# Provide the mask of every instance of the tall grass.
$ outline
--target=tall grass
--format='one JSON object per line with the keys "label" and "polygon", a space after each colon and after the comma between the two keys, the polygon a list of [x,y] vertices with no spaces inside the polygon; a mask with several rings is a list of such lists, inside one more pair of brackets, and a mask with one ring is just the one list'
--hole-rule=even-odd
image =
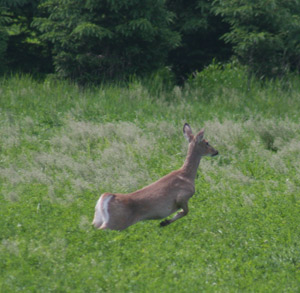
{"label": "tall grass", "polygon": [[[181,87],[164,86],[160,77],[154,76],[146,82],[133,79],[126,85],[101,85],[97,88],[83,89],[73,84],[49,79],[39,83],[26,75],[0,79],[0,292],[47,292],[51,291],[70,292],[199,292],[203,291],[224,292],[244,291],[273,292],[297,292],[300,288],[300,230],[299,226],[300,216],[300,137],[299,118],[300,98],[299,77],[292,76],[285,81],[270,81],[264,84],[254,80],[249,81],[246,72],[241,68],[213,65]],[[140,222],[124,231],[96,231],[90,226],[97,198],[104,192],[129,192],[142,187],[182,165],[188,145],[182,135],[183,122],[189,122],[195,132],[205,126],[206,137],[220,154],[217,158],[202,158],[196,182],[196,193],[190,202],[190,213],[184,218],[165,228],[159,228],[157,221]]]}

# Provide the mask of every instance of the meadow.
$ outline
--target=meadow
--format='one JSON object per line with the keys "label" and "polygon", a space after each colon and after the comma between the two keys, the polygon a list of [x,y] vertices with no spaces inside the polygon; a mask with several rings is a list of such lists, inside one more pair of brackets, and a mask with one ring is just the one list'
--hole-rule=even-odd
{"label": "meadow", "polygon": [[[300,288],[300,102],[300,76],[290,76],[286,80],[263,82],[248,80],[243,70],[229,65],[224,68],[212,65],[189,81],[182,87],[164,83],[159,75],[143,80],[132,79],[128,84],[108,84],[84,89],[70,83],[49,78],[39,82],[27,76],[15,76],[0,78],[0,292],[298,292]],[[201,159],[196,182],[196,192],[189,203],[190,212],[187,216],[164,228],[159,227],[159,220],[140,222],[121,232],[96,230],[91,226],[96,202],[102,192],[131,192],[148,184],[182,165],[187,151],[187,143],[182,134],[182,126],[187,121],[195,132],[204,127],[206,139],[220,152],[218,157]]]}

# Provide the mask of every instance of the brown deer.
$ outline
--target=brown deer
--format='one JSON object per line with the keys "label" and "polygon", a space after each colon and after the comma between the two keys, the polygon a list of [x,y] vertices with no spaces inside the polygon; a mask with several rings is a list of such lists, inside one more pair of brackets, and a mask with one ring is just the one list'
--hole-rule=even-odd
{"label": "brown deer", "polygon": [[219,153],[203,138],[204,132],[203,128],[195,137],[192,133],[190,126],[186,123],[183,128],[183,132],[189,144],[186,160],[181,168],[168,174],[157,181],[143,188],[132,193],[125,194],[115,193],[105,193],[101,195],[95,207],[95,211],[93,223],[94,227],[101,229],[122,230],[142,220],[159,219],[165,218],[180,209],[183,209],[172,218],[162,221],[159,226],[164,226],[168,225],[188,214],[188,201],[195,192],[195,186],[194,182],[201,157],[206,156],[215,156]]}

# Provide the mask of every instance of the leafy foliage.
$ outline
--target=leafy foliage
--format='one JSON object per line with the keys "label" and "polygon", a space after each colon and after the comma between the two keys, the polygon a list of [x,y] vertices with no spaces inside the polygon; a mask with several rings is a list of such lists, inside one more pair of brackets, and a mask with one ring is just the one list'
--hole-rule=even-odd
{"label": "leafy foliage", "polygon": [[[224,95],[219,89],[231,88],[241,93],[244,93],[250,90],[251,82],[248,78],[247,69],[245,66],[241,66],[233,62],[231,63],[223,64],[213,61],[209,66],[205,67],[202,71],[198,72],[189,77],[188,82],[191,86],[196,87],[201,87],[203,95],[207,99],[212,99],[216,95]],[[217,84],[223,85],[221,87],[217,86]]]}
{"label": "leafy foliage", "polygon": [[300,2],[295,0],[274,0],[252,1],[240,0],[236,1],[210,0],[143,1],[133,0],[128,1],[100,0],[89,1],[79,0],[2,0],[0,10],[0,58],[1,70],[18,71],[33,73],[47,73],[55,71],[60,77],[69,78],[81,83],[120,79],[130,76],[150,75],[166,66],[174,72],[178,83],[183,83],[189,74],[202,70],[214,60],[225,63],[233,57],[248,67],[248,74],[253,73],[260,78],[281,76],[290,71],[299,71],[300,65]]}
{"label": "leafy foliage", "polygon": [[177,76],[179,82],[182,82],[186,79],[187,75],[197,70],[198,71],[209,64],[213,59],[217,59],[219,61],[227,60],[231,55],[231,46],[220,39],[223,34],[227,32],[229,28],[227,24],[222,22],[222,18],[214,14],[212,10],[212,4],[210,0],[192,0],[186,1],[179,0],[175,1],[168,1],[168,8],[176,14],[176,21],[172,23],[172,27],[181,34],[182,40],[181,45],[170,52],[168,61]]}
{"label": "leafy foliage", "polygon": [[179,34],[171,30],[169,25],[175,16],[165,8],[164,1],[139,1],[135,0],[127,1],[80,1],[70,0],[66,1],[56,0],[48,0],[41,4],[40,9],[44,9],[48,16],[36,19],[34,25],[39,28],[42,33],[42,39],[51,42],[53,46],[54,63],[56,70],[61,76],[70,78],[81,82],[94,81],[150,72],[164,65],[169,50],[178,46],[180,39]]}
{"label": "leafy foliage", "polygon": [[9,18],[4,15],[5,11],[5,9],[1,7],[0,8],[0,74],[3,73],[5,65],[5,55],[7,48],[8,33],[7,31],[6,24],[9,20]]}
{"label": "leafy foliage", "polygon": [[39,15],[37,7],[40,0],[15,0],[13,1],[2,1],[4,6],[4,11],[2,14],[5,21],[6,38],[5,57],[6,57],[5,64],[10,71],[20,71],[28,73],[42,73],[51,71],[52,64],[51,57],[47,43],[40,42],[37,32],[31,25],[33,18]]}
{"label": "leafy foliage", "polygon": [[261,77],[268,76],[281,76],[290,70],[300,69],[300,2],[291,0],[262,0],[264,1],[257,0],[249,2],[245,0],[231,1],[216,0],[214,3],[214,10],[216,14],[222,16],[226,22],[230,24],[230,30],[222,36],[226,42],[232,44],[235,52],[243,64],[247,64],[252,72]]}

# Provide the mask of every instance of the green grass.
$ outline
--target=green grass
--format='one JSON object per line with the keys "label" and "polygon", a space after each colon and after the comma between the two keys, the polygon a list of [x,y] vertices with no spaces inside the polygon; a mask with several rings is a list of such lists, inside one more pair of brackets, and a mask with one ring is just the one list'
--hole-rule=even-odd
{"label": "green grass", "polygon": [[[299,77],[292,76],[286,81],[271,81],[263,85],[253,80],[250,89],[242,71],[229,66],[225,69],[209,68],[184,86],[165,89],[156,78],[145,83],[135,80],[126,85],[105,85],[90,89],[82,89],[69,83],[52,80],[37,82],[26,76],[16,76],[0,79],[0,292],[249,292],[298,292],[300,288],[300,129],[299,125],[300,97]],[[216,158],[202,158],[196,182],[196,193],[190,201],[190,211],[187,216],[164,228],[159,228],[159,221],[140,222],[121,232],[95,230],[91,225],[96,202],[102,192],[129,192],[143,187],[182,165],[188,146],[182,134],[183,122],[188,122],[195,132],[205,127],[206,137],[221,154]]]}

